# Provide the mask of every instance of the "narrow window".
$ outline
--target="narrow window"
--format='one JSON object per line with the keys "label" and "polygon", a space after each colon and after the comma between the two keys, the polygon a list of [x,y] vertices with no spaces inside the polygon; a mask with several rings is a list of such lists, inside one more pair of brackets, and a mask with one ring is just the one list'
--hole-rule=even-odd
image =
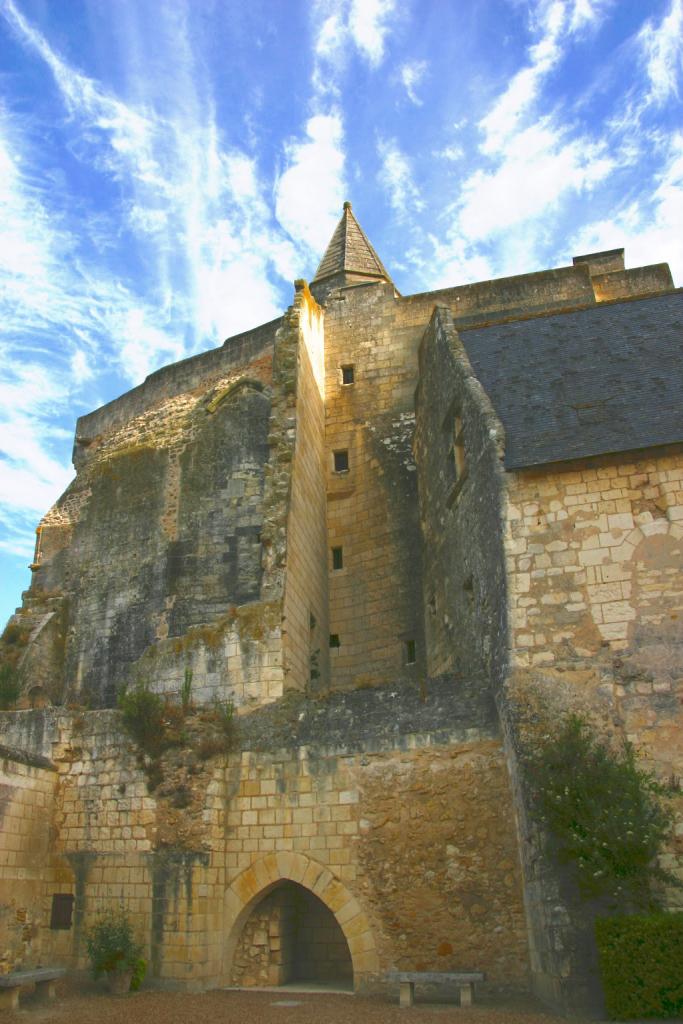
{"label": "narrow window", "polygon": [[350,385],[354,384],[355,380],[354,367],[353,365],[346,365],[341,367],[342,377],[342,385]]}
{"label": "narrow window", "polygon": [[334,451],[334,471],[338,473],[343,472],[347,472],[349,469],[349,461],[348,450]]}
{"label": "narrow window", "polygon": [[343,569],[343,549],[340,545],[340,547],[332,547],[332,565],[334,571]]}
{"label": "narrow window", "polygon": [[454,464],[455,476],[456,481],[461,479],[464,473],[465,467],[465,459],[464,440],[462,424],[462,420],[460,416],[456,416],[454,422],[453,439],[452,456]]}
{"label": "narrow window", "polygon": [[57,893],[59,894],[53,894],[52,901],[50,927],[53,930],[67,930],[71,928],[74,897],[72,894]]}
{"label": "narrow window", "polygon": [[414,639],[411,639],[404,641],[404,665],[410,665],[415,664],[416,660],[416,644]]}
{"label": "narrow window", "polygon": [[330,634],[329,640],[329,644],[330,648],[340,648],[340,638],[338,634]]}

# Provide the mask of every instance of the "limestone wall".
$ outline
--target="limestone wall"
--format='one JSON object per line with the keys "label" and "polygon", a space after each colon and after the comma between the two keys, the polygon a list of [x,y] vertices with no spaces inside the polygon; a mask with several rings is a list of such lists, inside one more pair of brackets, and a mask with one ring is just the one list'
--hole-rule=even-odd
{"label": "limestone wall", "polygon": [[483,700],[490,699],[494,689],[501,686],[507,663],[507,592],[503,539],[505,478],[502,467],[504,431],[473,372],[447,309],[438,307],[420,347],[420,383],[416,393],[416,418],[415,450],[418,467],[424,570],[424,603],[428,671],[433,674],[452,670],[465,686],[477,679]]}
{"label": "limestone wall", "polygon": [[[457,721],[460,711],[445,687],[426,702],[395,700],[401,736],[375,696],[353,695],[368,709],[350,717],[347,700],[267,708],[242,717],[238,734],[241,751],[203,761],[191,745],[165,754],[160,778],[152,792],[135,750],[118,729],[116,712],[59,713],[17,712],[3,715],[5,731],[26,747],[51,751],[57,777],[53,815],[34,802],[33,818],[43,836],[34,902],[43,958],[85,967],[83,936],[100,909],[123,905],[144,943],[153,978],[160,984],[202,987],[229,982],[235,963],[247,973],[257,963],[276,964],[274,946],[254,952],[260,917],[245,926],[273,887],[288,880],[319,897],[340,928],[351,956],[355,987],[381,986],[385,971],[399,967],[474,967],[487,971],[492,986],[523,989],[527,979],[526,940],[509,787],[500,743],[488,727],[473,728]],[[49,901],[55,890],[75,895],[73,927],[60,933],[46,930]],[[299,944],[295,943],[301,970],[328,970]],[[9,904],[16,883],[5,876],[0,897]],[[270,736],[269,750],[259,750],[261,734]],[[47,714],[46,728],[36,730],[36,721]],[[3,829],[3,850],[14,844]],[[336,734],[334,747],[320,742]],[[53,862],[62,874],[44,870]],[[316,927],[328,929],[322,916]]]}
{"label": "limestone wall", "polygon": [[681,718],[681,677],[683,673],[683,585],[683,459],[680,452],[661,455],[635,456],[629,461],[605,458],[583,467],[567,466],[544,474],[524,473],[513,475],[510,488],[509,528],[506,543],[510,572],[514,662],[520,668],[538,669],[570,679],[572,671],[585,673],[576,683],[588,705],[601,706],[608,721],[635,743],[663,774],[682,773],[683,749],[679,742]]}
{"label": "limestone wall", "polygon": [[296,297],[299,304],[299,335],[297,341],[296,392],[296,415],[286,429],[296,432],[287,523],[287,548],[284,617],[285,688],[318,690],[327,687],[329,679],[329,638],[326,510],[324,433],[325,425],[324,332],[322,311],[303,284]]}
{"label": "limestone wall", "polygon": [[[261,531],[270,406],[271,355],[267,353],[246,366],[203,381],[200,388],[163,399],[154,408],[91,443],[76,480],[42,521],[38,562],[28,604],[44,594],[62,601],[60,648],[63,665],[62,692],[55,692],[54,673],[46,684],[53,702],[78,699],[96,706],[114,703],[116,691],[133,679],[146,677],[159,689],[179,690],[185,669],[194,672],[198,698],[235,696],[237,700],[254,699],[269,682],[251,669],[249,641],[234,609],[259,598],[261,585]],[[210,637],[198,635],[195,626],[214,626]]]}
{"label": "limestone wall", "polygon": [[13,969],[30,968],[44,961],[44,956],[50,945],[48,927],[50,916],[49,894],[52,882],[56,882],[55,867],[50,854],[51,822],[56,782],[55,770],[42,757],[27,757],[7,747],[0,747],[0,973],[7,973]]}
{"label": "limestone wall", "polygon": [[[640,758],[664,780],[681,777],[683,768],[682,723],[683,632],[681,576],[683,540],[683,471],[680,451],[667,454],[593,459],[590,464],[549,467],[544,473],[530,472],[509,475],[509,521],[505,540],[510,584],[513,671],[506,690],[505,711],[511,721],[528,719],[551,725],[574,712],[590,719],[599,733],[616,744],[625,738],[633,743]],[[578,1007],[597,985],[590,914],[571,900],[571,894],[541,852],[542,840],[532,822],[522,815],[532,970],[539,993],[561,1005]],[[683,797],[674,799],[675,833],[661,860],[666,869],[680,874],[683,854]],[[662,895],[671,908],[680,907],[680,892],[672,889]]]}
{"label": "limestone wall", "polygon": [[[417,375],[417,342],[420,330],[403,328],[400,305],[391,286],[381,282],[333,292],[328,299],[325,318],[327,499],[330,630],[340,644],[330,648],[332,686],[342,688],[416,678],[424,664],[420,587],[421,576],[416,474],[411,448],[414,419],[412,396]],[[339,451],[348,453],[348,470],[335,471],[334,455]],[[343,567],[334,569],[331,548],[342,548]],[[353,367],[354,383],[343,384],[342,366]]]}

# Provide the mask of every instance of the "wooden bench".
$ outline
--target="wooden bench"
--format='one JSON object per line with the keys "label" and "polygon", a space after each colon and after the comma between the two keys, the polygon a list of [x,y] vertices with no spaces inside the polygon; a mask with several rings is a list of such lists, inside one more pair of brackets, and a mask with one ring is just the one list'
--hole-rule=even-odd
{"label": "wooden bench", "polygon": [[55,982],[65,974],[65,968],[36,968],[28,970],[12,972],[5,975],[0,975],[0,1009],[15,1009],[18,1005],[20,988],[33,983],[36,987],[36,991],[41,998],[50,1000],[55,998]]}
{"label": "wooden bench", "polygon": [[461,1006],[471,1006],[474,999],[474,984],[485,980],[485,974],[481,972],[470,972],[392,972],[387,975],[388,980],[400,982],[399,1001],[401,1007],[409,1007],[413,1005],[414,999],[414,988],[416,983],[429,984],[454,984],[458,986]]}

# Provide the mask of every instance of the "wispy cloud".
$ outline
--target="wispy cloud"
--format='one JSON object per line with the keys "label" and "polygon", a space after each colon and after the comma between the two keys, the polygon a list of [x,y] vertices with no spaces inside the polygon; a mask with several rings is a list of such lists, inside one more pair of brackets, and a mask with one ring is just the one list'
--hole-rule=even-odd
{"label": "wispy cloud", "polygon": [[427,62],[423,60],[418,60],[404,63],[399,69],[399,75],[408,97],[411,102],[417,106],[421,106],[423,102],[417,93],[417,89],[424,78],[427,70]]}
{"label": "wispy cloud", "polygon": [[[270,272],[281,270],[284,240],[273,232],[271,216],[253,159],[222,141],[211,104],[200,103],[188,66],[191,61],[181,19],[171,20],[168,31],[177,33],[178,81],[174,107],[160,115],[150,104],[127,104],[66,62],[18,10],[12,0],[5,0],[6,14],[25,44],[35,51],[50,69],[69,113],[78,157],[120,184],[123,196],[120,211],[138,244],[146,246],[157,267],[156,287],[149,297],[160,313],[152,320],[126,284],[118,290],[123,301],[114,318],[114,337],[133,328],[138,337],[134,360],[129,340],[124,341],[121,354],[132,378],[160,363],[252,325],[255,308],[260,308],[264,321],[276,315],[282,305],[280,285]],[[276,261],[268,259],[271,248],[279,253]]]}
{"label": "wispy cloud", "polygon": [[381,185],[385,188],[391,207],[400,218],[405,217],[412,212],[418,212],[424,208],[424,202],[419,189],[414,180],[410,159],[400,148],[395,139],[379,139],[377,149],[381,164],[378,176]]}
{"label": "wispy cloud", "polygon": [[672,97],[678,97],[680,76],[683,71],[683,0],[672,0],[669,10],[658,25],[650,18],[639,32],[639,42],[641,46],[650,86],[647,100],[661,105]]}
{"label": "wispy cloud", "polygon": [[644,265],[668,261],[675,279],[683,281],[683,240],[681,232],[683,221],[683,134],[677,133],[669,141],[663,168],[656,176],[656,187],[651,196],[646,194],[627,202],[607,216],[584,226],[574,234],[570,244],[573,253],[624,246],[630,265]]}

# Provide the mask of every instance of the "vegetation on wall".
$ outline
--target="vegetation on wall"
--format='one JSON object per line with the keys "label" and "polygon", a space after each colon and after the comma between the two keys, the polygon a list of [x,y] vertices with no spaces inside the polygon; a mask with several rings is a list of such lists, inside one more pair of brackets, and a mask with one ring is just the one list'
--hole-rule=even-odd
{"label": "vegetation on wall", "polygon": [[12,708],[16,703],[19,698],[21,691],[21,683],[18,672],[12,664],[6,663],[0,665],[0,710],[6,710]]}
{"label": "vegetation on wall", "polygon": [[118,701],[122,724],[138,749],[140,763],[146,774],[150,790],[156,789],[163,779],[162,757],[174,748],[192,749],[200,760],[207,760],[214,756],[228,753],[233,749],[236,738],[233,703],[216,701],[208,707],[196,707],[192,700],[192,670],[186,669],[179,695],[180,700],[177,704],[167,695],[161,695],[152,690],[147,680],[141,681],[121,692]]}
{"label": "vegetation on wall", "polygon": [[663,884],[680,885],[677,879],[661,868],[656,859],[672,829],[672,813],[664,798],[672,792],[671,787],[662,785],[652,774],[638,765],[634,749],[626,742],[616,751],[595,734],[586,719],[572,715],[559,729],[539,743],[535,750],[527,754],[526,764],[534,801],[532,812],[537,820],[547,828],[558,860],[568,866],[582,899],[601,902],[607,909],[653,910],[658,906],[657,889]]}
{"label": "vegetation on wall", "polygon": [[596,932],[606,1009],[612,1018],[626,1019],[649,1017],[679,1017],[683,1011],[683,913],[626,915],[597,919]]}

